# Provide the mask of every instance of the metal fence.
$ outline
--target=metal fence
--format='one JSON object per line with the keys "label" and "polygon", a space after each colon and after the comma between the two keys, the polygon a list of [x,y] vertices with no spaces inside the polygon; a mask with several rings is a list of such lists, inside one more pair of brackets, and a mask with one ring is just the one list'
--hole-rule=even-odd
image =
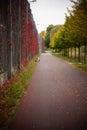
{"label": "metal fence", "polygon": [[29,2],[26,0],[0,0],[0,87],[6,80],[10,79],[15,72],[16,71],[26,65],[30,59],[36,55],[39,51],[38,34],[33,17],[31,11]]}

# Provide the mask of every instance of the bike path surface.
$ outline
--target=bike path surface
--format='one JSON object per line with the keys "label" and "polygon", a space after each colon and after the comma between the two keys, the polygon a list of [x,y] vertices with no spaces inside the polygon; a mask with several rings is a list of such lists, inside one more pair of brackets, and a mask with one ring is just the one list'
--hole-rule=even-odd
{"label": "bike path surface", "polygon": [[66,62],[60,59],[53,56],[48,52],[47,53],[43,53],[40,57],[40,62],[38,62],[35,70],[31,79],[30,85],[29,86],[25,93],[15,117],[9,129],[10,130],[87,130],[87,74],[78,70],[74,68]]}

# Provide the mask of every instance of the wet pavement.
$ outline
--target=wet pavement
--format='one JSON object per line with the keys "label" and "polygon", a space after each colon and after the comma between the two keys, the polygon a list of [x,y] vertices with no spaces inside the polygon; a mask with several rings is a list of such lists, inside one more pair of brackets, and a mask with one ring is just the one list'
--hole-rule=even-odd
{"label": "wet pavement", "polygon": [[27,90],[25,91],[24,96],[20,104],[19,108],[13,121],[10,127],[9,126],[9,130],[87,130],[87,74],[77,69],[76,69],[66,62],[60,59],[53,56],[48,52],[44,53],[40,56],[40,62],[38,62],[34,73],[30,82],[30,84]]}

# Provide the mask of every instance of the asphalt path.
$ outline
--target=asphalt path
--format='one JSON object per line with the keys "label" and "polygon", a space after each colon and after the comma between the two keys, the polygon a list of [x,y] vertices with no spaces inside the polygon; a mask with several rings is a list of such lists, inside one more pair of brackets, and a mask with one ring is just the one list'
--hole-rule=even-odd
{"label": "asphalt path", "polygon": [[47,53],[43,53],[40,57],[40,62],[38,62],[35,70],[31,79],[30,84],[28,88],[24,93],[24,96],[20,103],[19,108],[13,121],[9,128],[9,130],[87,130],[87,74],[73,67],[68,63],[56,57],[51,55],[50,52],[45,52]]}

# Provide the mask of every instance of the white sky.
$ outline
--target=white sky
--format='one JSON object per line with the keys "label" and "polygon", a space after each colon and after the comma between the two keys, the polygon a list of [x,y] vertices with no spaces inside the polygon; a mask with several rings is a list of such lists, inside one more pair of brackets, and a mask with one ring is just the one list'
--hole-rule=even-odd
{"label": "white sky", "polygon": [[32,11],[33,17],[36,24],[36,26],[38,30],[38,32],[40,32],[44,30],[47,30],[45,29],[49,26],[48,25],[52,24],[55,25],[60,24],[64,24],[65,20],[65,13],[67,13],[67,6],[70,10],[72,3],[71,4],[70,0],[38,0],[35,2],[30,2],[30,6]]}

